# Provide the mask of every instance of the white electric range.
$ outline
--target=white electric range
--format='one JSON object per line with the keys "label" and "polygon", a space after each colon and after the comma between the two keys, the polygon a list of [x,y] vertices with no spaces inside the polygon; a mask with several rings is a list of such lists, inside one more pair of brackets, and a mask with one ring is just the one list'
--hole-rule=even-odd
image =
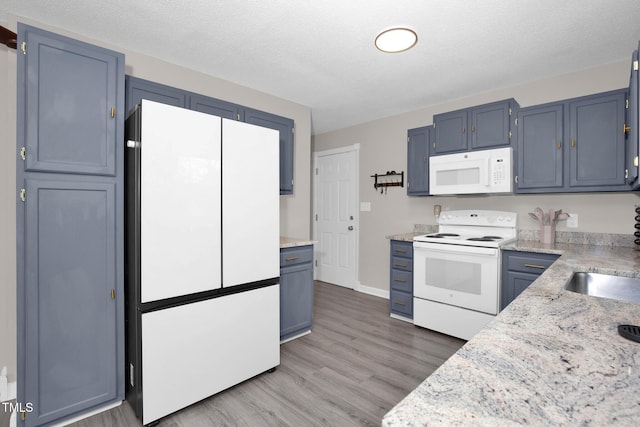
{"label": "white electric range", "polygon": [[500,246],[517,238],[517,214],[512,212],[480,210],[444,211],[439,219],[439,228],[437,233],[414,236],[414,324],[423,327],[468,340],[493,319],[498,314],[500,293]]}

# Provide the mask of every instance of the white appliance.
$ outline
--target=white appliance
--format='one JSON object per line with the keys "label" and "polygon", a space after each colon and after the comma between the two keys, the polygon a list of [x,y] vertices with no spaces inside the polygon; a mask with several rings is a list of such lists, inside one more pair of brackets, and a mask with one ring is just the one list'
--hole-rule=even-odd
{"label": "white appliance", "polygon": [[500,286],[500,245],[515,240],[517,235],[517,214],[511,212],[472,210],[442,212],[440,216],[438,233],[422,235],[414,237],[413,247],[414,261],[413,269],[414,279],[414,324],[463,339],[469,340],[495,317],[499,310]]}
{"label": "white appliance", "polygon": [[279,365],[279,136],[277,131],[159,103],[143,100],[126,120],[126,243],[125,254],[127,357],[127,398],[145,425]]}
{"label": "white appliance", "polygon": [[430,195],[480,194],[489,193],[508,193],[513,191],[512,147],[493,149],[434,156],[429,157]]}

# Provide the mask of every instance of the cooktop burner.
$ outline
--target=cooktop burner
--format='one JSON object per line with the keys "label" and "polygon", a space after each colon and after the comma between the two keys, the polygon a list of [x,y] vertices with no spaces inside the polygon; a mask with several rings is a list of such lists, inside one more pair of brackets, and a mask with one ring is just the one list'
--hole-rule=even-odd
{"label": "cooktop burner", "polygon": [[494,241],[503,240],[503,238],[499,236],[483,236],[481,237],[472,237],[467,239],[467,240],[472,241]]}
{"label": "cooktop burner", "polygon": [[428,237],[438,238],[455,237],[460,237],[460,235],[455,233],[438,233],[436,234],[428,235]]}

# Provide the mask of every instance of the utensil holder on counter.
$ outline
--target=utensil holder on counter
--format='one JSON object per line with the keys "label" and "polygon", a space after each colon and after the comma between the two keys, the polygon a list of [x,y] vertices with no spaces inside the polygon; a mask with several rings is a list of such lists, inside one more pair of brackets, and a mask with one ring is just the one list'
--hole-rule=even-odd
{"label": "utensil holder on counter", "polygon": [[639,250],[640,252],[640,206],[636,205],[635,210],[635,220],[636,222],[634,226],[635,227],[634,236],[634,250]]}
{"label": "utensil holder on counter", "polygon": [[550,224],[542,224],[540,227],[540,233],[539,238],[540,242],[546,244],[550,244],[555,242],[555,236],[556,226],[555,222]]}

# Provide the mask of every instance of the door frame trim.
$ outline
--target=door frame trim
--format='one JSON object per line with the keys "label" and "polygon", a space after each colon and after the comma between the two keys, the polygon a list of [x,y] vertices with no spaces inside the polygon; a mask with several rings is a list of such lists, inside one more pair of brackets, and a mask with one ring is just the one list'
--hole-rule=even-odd
{"label": "door frame trim", "polygon": [[[355,153],[355,180],[354,184],[355,188],[354,206],[355,228],[355,273],[354,282],[350,284],[354,290],[360,291],[359,272],[359,226],[360,222],[359,213],[359,171],[360,149],[360,143],[356,143],[348,146],[332,149],[314,152],[313,154],[312,177],[312,187],[313,191],[312,202],[312,239],[319,243],[317,231],[317,222],[316,217],[318,210],[318,202],[317,198],[318,192],[317,168],[318,162],[318,158],[331,155],[342,154],[353,152]],[[319,250],[319,245],[314,245],[314,260],[318,259],[317,253]],[[314,281],[317,276],[317,266],[314,261],[313,270]]]}

